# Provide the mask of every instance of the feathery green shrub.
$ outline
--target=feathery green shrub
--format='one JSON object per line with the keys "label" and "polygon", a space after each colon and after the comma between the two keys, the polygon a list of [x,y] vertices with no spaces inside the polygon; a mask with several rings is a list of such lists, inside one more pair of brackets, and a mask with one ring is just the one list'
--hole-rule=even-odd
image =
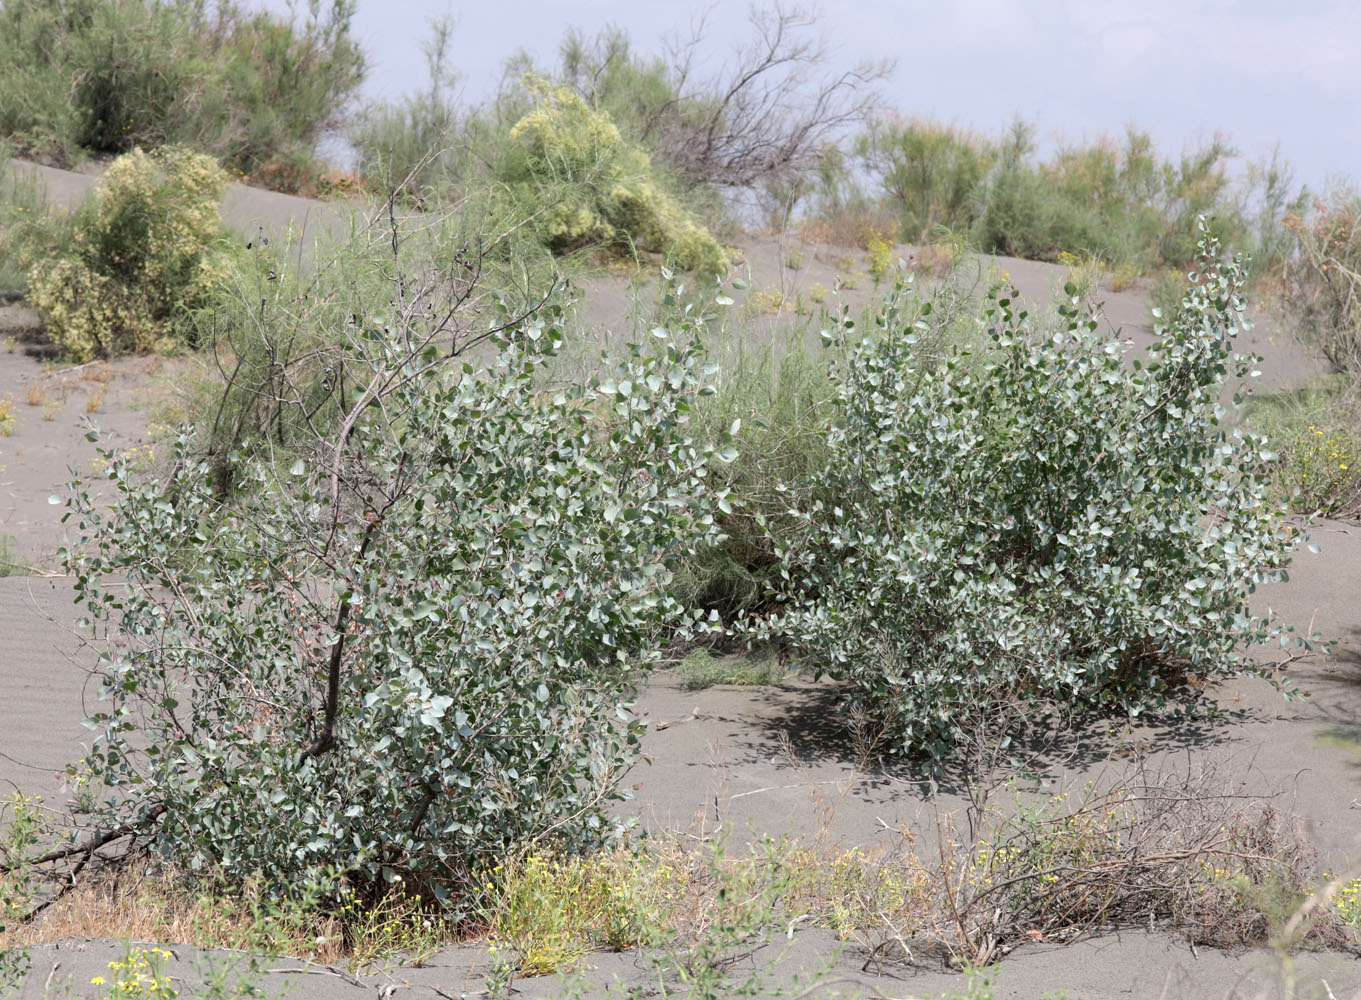
{"label": "feathery green shrub", "polygon": [[498,178],[515,191],[523,205],[540,206],[534,224],[555,253],[565,253],[591,244],[627,251],[634,248],[660,254],[678,268],[712,274],[726,273],[728,263],[722,247],[661,187],[648,154],[625,138],[607,114],[589,107],[577,93],[536,78],[526,82],[535,104],[510,130],[511,145],[496,171]]}
{"label": "feathery green shrub", "polygon": [[985,206],[982,197],[984,183],[998,155],[996,145],[982,136],[927,121],[888,118],[874,123],[855,140],[854,154],[883,187],[887,198],[900,213],[900,232],[907,242],[930,243],[940,226],[957,233],[968,233]]}
{"label": "feathery green shrub", "polygon": [[1242,250],[1249,241],[1274,261],[1283,254],[1282,221],[1288,195],[1288,171],[1278,162],[1254,166],[1246,182],[1250,191],[1260,191],[1264,206],[1251,218],[1243,188],[1230,181],[1225,165],[1234,151],[1218,138],[1177,158],[1160,157],[1148,134],[1131,128],[1121,140],[1104,137],[1088,144],[1062,146],[1045,160],[1037,158],[1033,127],[1019,120],[997,140],[934,122],[884,118],[857,136],[850,150],[861,171],[852,171],[845,157],[835,152],[827,157],[817,200],[827,222],[849,211],[867,215],[879,210],[896,213],[904,239],[927,243],[941,227],[963,237],[982,252],[1055,262],[1063,253],[1100,259],[1108,266],[1148,273],[1189,270],[1194,264],[1198,238],[1196,219],[1211,216],[1225,243]]}
{"label": "feathery green shrub", "polygon": [[171,350],[195,344],[192,311],[207,306],[226,285],[229,255],[218,204],[229,178],[210,156],[168,146],[150,154],[138,149],[115,160],[86,200],[69,219],[62,221],[52,249],[39,255],[28,270],[29,301],[46,316],[50,337],[76,362],[128,353]]}
{"label": "feathery green shrub", "polygon": [[300,24],[264,11],[248,11],[234,0],[206,4],[190,0],[8,0],[0,8],[0,138],[8,138],[27,156],[67,167],[92,154],[115,154],[176,144],[215,156],[234,172],[250,174],[282,161],[296,168],[312,164],[319,140],[336,127],[363,78],[364,56],[350,34],[353,0],[311,1]]}
{"label": "feathery green shrub", "polygon": [[34,172],[17,166],[5,169],[8,152],[0,143],[0,296],[20,291],[27,286],[26,260],[40,251],[47,241],[53,225],[46,204],[46,193],[40,180]]}

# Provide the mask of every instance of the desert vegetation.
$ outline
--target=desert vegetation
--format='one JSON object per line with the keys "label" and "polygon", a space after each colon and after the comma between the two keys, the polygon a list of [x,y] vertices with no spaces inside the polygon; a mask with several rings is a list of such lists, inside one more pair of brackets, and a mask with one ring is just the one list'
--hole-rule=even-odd
{"label": "desert vegetation", "polygon": [[1255,415],[1262,426],[1276,430],[1284,455],[1281,490],[1302,513],[1322,512],[1331,516],[1354,516],[1361,511],[1361,478],[1354,460],[1361,446],[1357,430],[1360,407],[1356,298],[1361,285],[1357,219],[1361,206],[1355,194],[1340,188],[1284,216],[1283,229],[1291,238],[1291,251],[1265,283],[1264,292],[1287,317],[1296,335],[1327,359],[1329,372],[1302,392],[1260,402]]}
{"label": "desert vegetation", "polygon": [[1246,221],[1225,167],[1234,150],[1220,139],[1173,159],[1162,158],[1148,135],[1132,129],[1122,139],[1102,138],[1088,145],[1060,147],[1047,161],[1037,159],[1035,128],[1022,120],[997,139],[932,122],[891,116],[873,121],[840,158],[829,163],[816,196],[830,213],[855,209],[884,216],[908,242],[929,242],[941,229],[967,236],[980,250],[1029,259],[1057,260],[1060,253],[1095,256],[1113,268],[1134,267],[1140,273],[1190,267],[1195,255],[1195,219],[1212,216],[1223,239],[1240,246]]}
{"label": "desert vegetation", "polygon": [[83,1],[55,4],[32,0],[13,0],[0,9],[0,65],[0,133],[26,155],[60,165],[78,164],[83,158],[179,144],[212,155],[232,172],[289,186],[292,179],[318,173],[316,144],[341,120],[363,77],[364,59],[350,32],[352,3],[309,4],[302,19],[289,22],[232,2],[209,4],[157,0]]}
{"label": "desert vegetation", "polygon": [[[148,904],[104,881],[136,862],[169,866],[167,906],[185,932],[218,943],[275,919],[245,912],[205,928],[204,901],[251,886],[305,935],[362,963],[373,934],[418,953],[445,935],[491,932],[506,976],[558,971],[592,947],[657,946],[673,974],[723,994],[725,956],[787,918],[790,893],[879,961],[900,960],[920,937],[965,962],[987,962],[1032,924],[1055,936],[1131,921],[1224,930],[1223,907],[1248,906],[1225,941],[1266,943],[1277,919],[1228,885],[1272,886],[1274,900],[1303,901],[1314,874],[1288,823],[1231,809],[1211,820],[1179,815],[1165,844],[1167,811],[1208,798],[1162,787],[1157,823],[1144,816],[1145,793],[1094,790],[1071,810],[1059,801],[1023,824],[980,794],[968,837],[942,829],[939,861],[907,850],[869,857],[775,843],[754,857],[630,843],[607,809],[638,749],[632,696],[661,652],[701,636],[778,642],[785,655],[851,682],[847,719],[870,745],[994,782],[1000,747],[1051,719],[1145,712],[1188,697],[1187,680],[1253,668],[1238,646],[1278,634],[1243,607],[1248,587],[1285,566],[1296,539],[1267,500],[1261,441],[1221,426],[1215,406],[1225,381],[1243,372],[1232,351],[1243,271],[1207,237],[1198,278],[1145,367],[1129,368],[1074,301],[1051,327],[1032,328],[1003,295],[982,305],[988,345],[970,354],[947,338],[974,299],[899,283],[863,335],[843,316],[820,362],[788,355],[775,366],[796,388],[773,389],[817,440],[764,449],[762,464],[742,466],[741,392],[706,355],[710,323],[678,302],[672,321],[582,373],[555,363],[566,338],[553,297],[484,301],[480,284],[428,267],[394,214],[306,280],[306,296],[251,302],[251,333],[278,364],[221,366],[221,392],[245,393],[234,433],[208,448],[190,424],[152,476],[108,451],[104,474],[118,495],[108,510],[75,481],[66,516],[77,536],[64,565],[103,650],[96,747],[75,769],[91,800],[63,847],[21,840],[6,861],[17,920],[94,905],[146,921]],[[771,610],[753,619],[714,578],[730,571],[715,554],[767,564],[742,578]],[[1095,910],[1050,888],[1058,870],[1086,880],[1110,868]],[[1133,872],[1121,854],[1153,837],[1171,869]],[[1298,933],[1345,942],[1345,924],[1327,909]],[[1070,433],[1100,413],[1105,435],[1096,460]],[[952,527],[936,488],[983,504]],[[741,513],[758,558],[734,550],[723,526]],[[1130,534],[1135,502],[1170,536]],[[563,891],[581,894],[572,920],[547,925]],[[748,902],[710,912],[706,894],[720,886]],[[1142,896],[1136,880],[1167,879],[1178,891]],[[824,887],[813,873],[833,863],[845,884]],[[1056,443],[1052,454],[1016,436],[1022,428]],[[295,347],[298,321],[315,324],[310,347]],[[825,394],[796,402],[815,381]]]}
{"label": "desert vegetation", "polygon": [[[860,692],[859,700],[905,747],[948,760],[959,739],[1002,711],[1008,729],[1048,700],[1068,711],[1105,706],[1136,714],[1161,702],[1168,672],[1210,675],[1242,669],[1239,644],[1266,641],[1275,629],[1247,613],[1249,587],[1286,566],[1295,538],[1266,497],[1270,454],[1261,438],[1218,430],[1218,395],[1227,379],[1245,377],[1249,362],[1231,352],[1241,304],[1242,267],[1217,263],[1217,244],[1207,240],[1195,284],[1152,348],[1149,363],[1129,372],[1117,347],[1073,301],[1052,328],[1035,330],[1005,297],[987,308],[989,346],[980,355],[954,350],[938,361],[916,359],[914,304],[903,305],[878,338],[842,342],[844,360],[834,370],[836,416],[824,466],[811,476],[829,499],[789,501],[804,529],[779,550],[782,577],[792,586],[769,626]],[[1201,520],[1212,510],[1214,528],[1207,533]]]}
{"label": "desert vegetation", "polygon": [[[1253,588],[1283,578],[1310,516],[1359,511],[1358,202],[1341,191],[1310,201],[1276,161],[1231,180],[1223,141],[1166,160],[1139,131],[1039,159],[1025,124],[996,139],[887,113],[875,89],[887,66],[836,69],[805,11],[759,12],[726,75],[702,77],[683,44],[670,59],[639,54],[621,33],[567,37],[555,68],[519,59],[489,107],[458,108],[451,97],[447,24],[434,26],[426,92],[345,114],[364,65],[341,2],[290,24],[233,7],[131,0],[100,5],[0,5],[0,94],[41,93],[51,72],[77,81],[69,107],[0,101],[0,131],[18,154],[59,163],[116,153],[83,207],[52,213],[27,183],[0,174],[0,276],[22,290],[68,362],[179,353],[186,371],[154,452],[101,447],[98,471],[68,483],[62,565],[97,657],[91,750],[66,773],[75,808],[60,816],[23,793],[7,799],[0,856],[0,973],[16,982],[34,941],[94,933],[299,956],[361,972],[399,956],[417,965],[451,941],[489,941],[488,992],[507,996],[514,978],[565,971],[593,949],[645,949],[665,989],[702,997],[760,994],[762,963],[735,961],[807,922],[859,947],[867,968],[933,955],[952,968],[987,966],[1026,940],[1065,941],[1119,927],[1162,927],[1209,946],[1355,947],[1359,872],[1320,872],[1289,811],[1241,797],[1222,774],[1132,764],[1117,780],[1057,794],[1027,780],[1026,753],[1082,726],[1198,712],[1214,682],[1252,672],[1293,694],[1281,662],[1255,655],[1269,642],[1296,656],[1320,648],[1308,626],[1251,610]],[[859,850],[831,836],[832,795],[817,836],[734,845],[731,830],[641,838],[616,809],[646,730],[637,691],[668,662],[688,686],[776,682],[793,671],[833,681],[860,778],[891,762],[913,769],[937,811],[949,789],[964,807],[936,815],[934,845],[907,835]],[[761,219],[859,247],[875,304],[858,316],[825,287],[787,340],[755,344],[732,296],[746,285],[726,244],[755,205]],[[296,191],[318,175],[317,139],[344,125],[357,150],[351,230],[314,248],[231,235],[218,211],[232,174]],[[1334,371],[1302,392],[1246,404],[1236,395],[1258,359],[1238,353],[1249,295],[1280,311]],[[657,307],[602,352],[574,325],[575,279],[621,264],[655,284]],[[1099,321],[1103,285],[1163,282],[1152,348],[1130,355]],[[1061,262],[1071,278],[1049,312],[1023,303],[1005,275],[966,266],[978,252]],[[108,996],[161,995],[169,953],[135,946],[109,967]],[[155,36],[158,47],[109,68],[104,42]],[[3,544],[0,574],[24,568]]]}
{"label": "desert vegetation", "polygon": [[28,297],[45,316],[52,339],[76,362],[195,345],[187,317],[208,305],[227,280],[226,245],[218,205],[228,177],[212,157],[173,147],[164,147],[150,155],[138,150],[117,159],[101,178],[91,200],[61,227],[47,231],[47,247],[29,252]]}

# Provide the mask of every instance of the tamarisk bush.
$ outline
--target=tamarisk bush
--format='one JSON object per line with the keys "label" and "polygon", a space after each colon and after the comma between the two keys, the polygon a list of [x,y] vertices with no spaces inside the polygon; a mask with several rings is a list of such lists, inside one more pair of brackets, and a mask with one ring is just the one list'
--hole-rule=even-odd
{"label": "tamarisk bush", "polygon": [[175,147],[164,147],[150,154],[137,149],[116,159],[72,218],[59,226],[58,245],[29,263],[30,301],[45,315],[53,339],[76,361],[192,346],[195,338],[187,314],[212,302],[227,281],[229,256],[218,204],[229,179],[212,157]]}
{"label": "tamarisk bush", "polygon": [[1126,359],[1118,341],[1099,331],[1097,317],[1081,315],[1073,286],[1053,328],[1040,328],[1008,297],[997,298],[987,310],[989,348],[977,355],[957,350],[938,362],[915,348],[915,331],[932,304],[921,302],[879,336],[855,341],[848,325],[826,335],[842,349],[831,369],[839,403],[825,473],[814,482],[822,502],[790,494],[804,533],[782,547],[786,608],[766,622],[823,671],[852,685],[854,699],[885,723],[899,748],[944,761],[983,718],[1013,730],[1048,706],[1138,713],[1165,703],[1172,680],[1228,674],[1252,666],[1242,648],[1283,632],[1250,613],[1246,597],[1260,581],[1282,577],[1298,537],[1268,498],[1266,440],[1226,427],[1220,400],[1227,379],[1248,376],[1252,360],[1232,351],[1240,327],[1242,264],[1220,261],[1213,238],[1201,243],[1201,270],[1145,360]]}
{"label": "tamarisk bush", "polygon": [[640,727],[629,710],[634,686],[662,624],[692,626],[665,590],[677,559],[717,537],[713,511],[728,500],[705,481],[714,450],[687,434],[690,400],[703,388],[706,366],[691,331],[661,332],[594,376],[555,389],[544,370],[563,341],[551,305],[462,336],[450,323],[460,306],[392,262],[376,262],[392,279],[386,311],[358,317],[345,342],[349,374],[363,373],[340,416],[299,457],[237,456],[233,476],[246,487],[222,494],[184,436],[173,467],[159,478],[136,481],[115,453],[107,456],[118,499],[106,514],[78,482],[70,506],[84,542],[67,556],[80,599],[107,649],[99,669],[107,708],[90,721],[98,735],[86,763],[104,784],[107,802],[90,837],[65,850],[67,860],[115,838],[187,868],[203,867],[242,880],[258,872],[276,886],[338,877],[362,893],[378,894],[391,882],[460,910],[474,873],[507,853],[543,841],[569,851],[611,833],[603,807],[618,796],[616,781],[635,758]]}

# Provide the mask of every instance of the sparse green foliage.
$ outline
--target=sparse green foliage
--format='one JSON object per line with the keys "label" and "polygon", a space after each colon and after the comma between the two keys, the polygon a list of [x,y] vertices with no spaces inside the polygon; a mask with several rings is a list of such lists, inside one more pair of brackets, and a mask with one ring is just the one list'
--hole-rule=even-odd
{"label": "sparse green foliage", "polygon": [[1102,263],[1099,258],[1089,255],[1074,255],[1065,251],[1059,254],[1058,262],[1067,268],[1064,285],[1057,296],[1059,305],[1065,305],[1074,297],[1083,302],[1090,302],[1095,292],[1099,289],[1102,276]]}
{"label": "sparse green foliage", "polygon": [[26,261],[45,240],[45,231],[53,225],[44,206],[45,194],[35,173],[26,170],[7,166],[8,151],[0,144],[0,296],[22,291],[27,285]]}
{"label": "sparse green foliage", "polygon": [[[796,519],[790,516],[786,487],[801,483],[814,490],[813,499],[831,499],[815,485],[828,460],[827,430],[835,418],[835,387],[828,383],[824,358],[805,347],[802,332],[764,347],[754,347],[739,329],[726,340],[714,339],[712,350],[721,363],[714,394],[699,401],[696,416],[714,437],[738,427],[743,443],[733,461],[715,469],[714,476],[739,501],[719,518],[725,535],[719,544],[702,550],[686,562],[674,585],[678,599],[687,605],[717,612],[725,622],[735,622],[749,614],[771,610],[781,560],[776,551],[802,538]],[[938,357],[948,345],[968,343],[978,336],[977,321],[969,309],[975,292],[966,279],[944,281],[936,287],[934,310],[920,315],[903,296],[890,296],[882,309],[866,308],[858,320],[866,329],[883,330],[901,322],[918,323],[918,346],[924,357]],[[826,308],[838,308],[834,300]]]}
{"label": "sparse green foliage", "polygon": [[1294,391],[1254,397],[1246,412],[1247,424],[1266,437],[1282,457],[1272,477],[1279,499],[1299,515],[1349,518],[1361,512],[1361,434],[1358,430],[1358,406],[1346,375],[1332,374]]}
{"label": "sparse green foliage", "polygon": [[1299,252],[1287,263],[1284,304],[1302,339],[1322,352],[1336,370],[1347,375],[1356,390],[1361,390],[1361,197],[1341,189],[1315,202],[1312,212],[1295,212],[1286,218],[1285,227],[1293,234]]}
{"label": "sparse green foliage", "polygon": [[[384,323],[391,309],[390,269],[440,273],[440,300],[447,310],[442,332],[447,347],[462,339],[478,314],[506,323],[547,298],[555,302],[553,260],[531,233],[483,214],[479,205],[464,210],[423,215],[419,229],[401,235],[394,258],[391,233],[358,224],[342,237],[314,245],[309,258],[297,242],[260,243],[233,258],[232,290],[193,316],[193,338],[206,349],[197,354],[198,375],[181,380],[182,412],[199,430],[195,445],[209,459],[220,495],[231,491],[230,455],[273,453],[277,462],[289,459],[339,422],[363,385],[362,355],[352,351],[361,322]],[[263,337],[259,325],[261,314],[280,318]]]}
{"label": "sparse green foliage", "polygon": [[77,210],[54,250],[34,261],[29,271],[30,300],[46,316],[50,335],[76,362],[122,354],[171,350],[194,343],[189,313],[208,304],[225,287],[228,271],[218,202],[228,178],[212,158],[183,149],[165,148],[150,154],[137,150],[118,159],[107,171],[85,204]]}
{"label": "sparse green foliage", "polygon": [[1361,506],[1361,450],[1351,428],[1324,429],[1316,425],[1308,425],[1298,439],[1285,443],[1290,455],[1285,484],[1294,487],[1296,502],[1301,509],[1327,517],[1352,516]]}
{"label": "sparse green foliage", "polygon": [[481,918],[488,930],[492,953],[522,975],[543,975],[568,970],[592,949],[626,950],[660,941],[673,909],[681,905],[688,873],[673,866],[675,858],[641,844],[631,849],[618,848],[569,857],[537,852],[505,859],[485,874],[487,898]]}
{"label": "sparse green foliage", "polygon": [[968,232],[983,210],[982,186],[998,155],[994,144],[983,137],[932,122],[888,118],[874,124],[855,140],[855,155],[870,172],[902,217],[901,230],[908,242],[931,243],[939,226],[955,232]]}
{"label": "sparse green foliage", "polygon": [[[0,577],[31,574],[32,570],[28,563],[20,559],[16,551],[16,541],[13,535],[0,532]],[[2,472],[4,466],[0,466]]]}
{"label": "sparse green foliage", "polygon": [[1173,268],[1161,268],[1153,276],[1153,286],[1149,295],[1150,307],[1155,322],[1164,317],[1173,315],[1184,297],[1188,283],[1186,271]]}
{"label": "sparse green foliage", "polygon": [[[0,878],[0,937],[7,935],[15,921],[26,919],[33,906],[37,890],[29,862],[43,830],[40,800],[15,791],[0,803],[0,827],[4,832],[4,839],[0,843],[0,859],[5,869]],[[25,946],[8,943],[0,947],[0,991],[8,992],[18,987],[27,974],[31,964],[29,949]]]}
{"label": "sparse green foliage", "polygon": [[726,834],[704,852],[702,876],[707,889],[704,906],[671,934],[667,951],[653,959],[661,974],[677,976],[693,1000],[723,1000],[730,997],[757,997],[764,993],[765,974],[777,959],[773,954],[739,968],[736,958],[775,943],[777,930],[783,922],[780,904],[791,885],[791,872],[785,861],[785,845],[767,836],[756,842],[755,863],[727,865]]}
{"label": "sparse green foliage", "polygon": [[720,367],[715,393],[699,401],[696,418],[712,437],[738,428],[743,442],[733,461],[714,469],[715,480],[741,500],[720,516],[724,537],[718,545],[702,549],[685,562],[674,585],[677,598],[687,605],[715,611],[726,621],[764,606],[779,563],[775,549],[790,528],[784,517],[787,505],[780,489],[783,483],[804,481],[816,473],[826,459],[825,427],[828,422],[830,395],[822,366],[794,341],[781,348],[753,348],[742,339],[733,339]]}
{"label": "sparse green foliage", "polygon": [[89,153],[118,154],[172,144],[212,154],[234,171],[248,174],[274,163],[308,164],[314,158],[318,141],[339,123],[340,115],[363,78],[363,53],[349,33],[354,4],[346,0],[308,3],[302,23],[291,23],[265,11],[249,11],[232,0],[207,4],[178,0],[73,0],[61,4],[37,0],[8,0],[0,9],[0,138],[8,138],[28,155],[68,166]]}
{"label": "sparse green foliage", "polygon": [[436,194],[450,194],[464,172],[466,150],[456,134],[457,112],[452,92],[456,77],[448,64],[448,49],[454,26],[449,19],[432,19],[430,36],[424,47],[428,76],[426,89],[392,102],[372,102],[361,108],[347,125],[346,132],[356,151],[356,166],[359,174],[386,192],[401,186],[405,194],[420,201]]}
{"label": "sparse green foliage", "polygon": [[1118,345],[1069,304],[1054,329],[1038,329],[1006,298],[988,309],[990,349],[979,356],[955,351],[939,364],[920,357],[911,320],[857,343],[849,329],[837,331],[847,355],[832,368],[842,410],[831,435],[826,473],[812,480],[826,500],[792,499],[806,525],[805,538],[781,548],[789,606],[767,626],[800,645],[813,666],[853,684],[856,701],[886,723],[901,748],[944,760],[976,721],[998,713],[1022,723],[1052,700],[1070,707],[1139,712],[1162,705],[1172,677],[1226,674],[1250,667],[1241,645],[1266,641],[1276,631],[1248,610],[1247,596],[1257,581],[1279,577],[1298,538],[1267,499],[1271,458],[1261,438],[1225,429],[1218,401],[1225,380],[1246,376],[1250,364],[1231,350],[1239,325],[1241,268],[1218,260],[1211,240],[1182,309],[1163,327],[1148,364],[1127,368]]}
{"label": "sparse green foliage", "polygon": [[699,690],[722,684],[735,685],[777,685],[788,675],[788,669],[779,662],[773,651],[766,650],[746,655],[715,657],[705,649],[696,649],[687,654],[677,666],[676,671],[680,684],[685,690]]}
{"label": "sparse green foliage", "polygon": [[441,915],[424,906],[420,896],[393,890],[368,907],[351,895],[340,907],[345,936],[351,941],[349,965],[352,970],[360,974],[386,969],[397,963],[419,968],[439,951],[448,935],[449,925]]}

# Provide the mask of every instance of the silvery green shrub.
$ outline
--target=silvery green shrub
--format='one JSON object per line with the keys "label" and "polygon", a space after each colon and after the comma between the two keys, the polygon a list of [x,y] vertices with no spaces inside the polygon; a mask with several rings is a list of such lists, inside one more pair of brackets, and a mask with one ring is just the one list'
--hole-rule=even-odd
{"label": "silvery green shrub", "polygon": [[[374,325],[355,341],[380,393],[327,448],[277,463],[242,459],[234,474],[249,486],[218,500],[208,471],[183,437],[169,472],[137,481],[115,453],[107,470],[118,496],[105,513],[77,483],[71,504],[84,541],[67,556],[81,601],[108,648],[99,667],[108,708],[90,720],[97,737],[86,763],[107,785],[101,830],[138,830],[154,852],[179,866],[298,884],[328,871],[369,892],[400,879],[420,892],[456,903],[472,874],[510,851],[544,840],[571,850],[612,832],[604,807],[619,795],[616,781],[635,759],[640,727],[630,711],[631,694],[662,626],[687,621],[666,590],[675,561],[715,537],[714,510],[728,501],[705,480],[714,449],[688,436],[690,400],[704,388],[706,364],[687,337],[662,333],[591,377],[555,389],[544,372],[562,337],[542,316],[502,339],[494,362],[449,372],[433,346],[413,354],[411,331]],[[334,727],[328,726],[328,679],[335,673]]]}
{"label": "silvery green shrub", "polygon": [[1216,243],[1202,244],[1202,269],[1144,361],[1124,357],[1121,346],[1071,299],[1053,324],[1038,325],[1005,296],[987,307],[988,347],[978,353],[956,350],[940,361],[917,349],[911,310],[896,304],[907,318],[859,341],[845,326],[828,335],[841,349],[831,371],[841,412],[829,435],[829,464],[814,485],[833,501],[811,502],[791,493],[806,533],[783,551],[786,608],[768,623],[825,672],[850,684],[855,699],[886,725],[898,748],[945,760],[988,714],[1004,709],[1015,726],[1043,704],[1136,713],[1165,703],[1169,675],[1220,676],[1251,666],[1242,648],[1278,632],[1249,611],[1247,598],[1257,582],[1282,577],[1298,538],[1268,499],[1265,439],[1228,428],[1220,401],[1227,379],[1249,376],[1251,361],[1232,351],[1240,326],[1242,265],[1218,260]]}

